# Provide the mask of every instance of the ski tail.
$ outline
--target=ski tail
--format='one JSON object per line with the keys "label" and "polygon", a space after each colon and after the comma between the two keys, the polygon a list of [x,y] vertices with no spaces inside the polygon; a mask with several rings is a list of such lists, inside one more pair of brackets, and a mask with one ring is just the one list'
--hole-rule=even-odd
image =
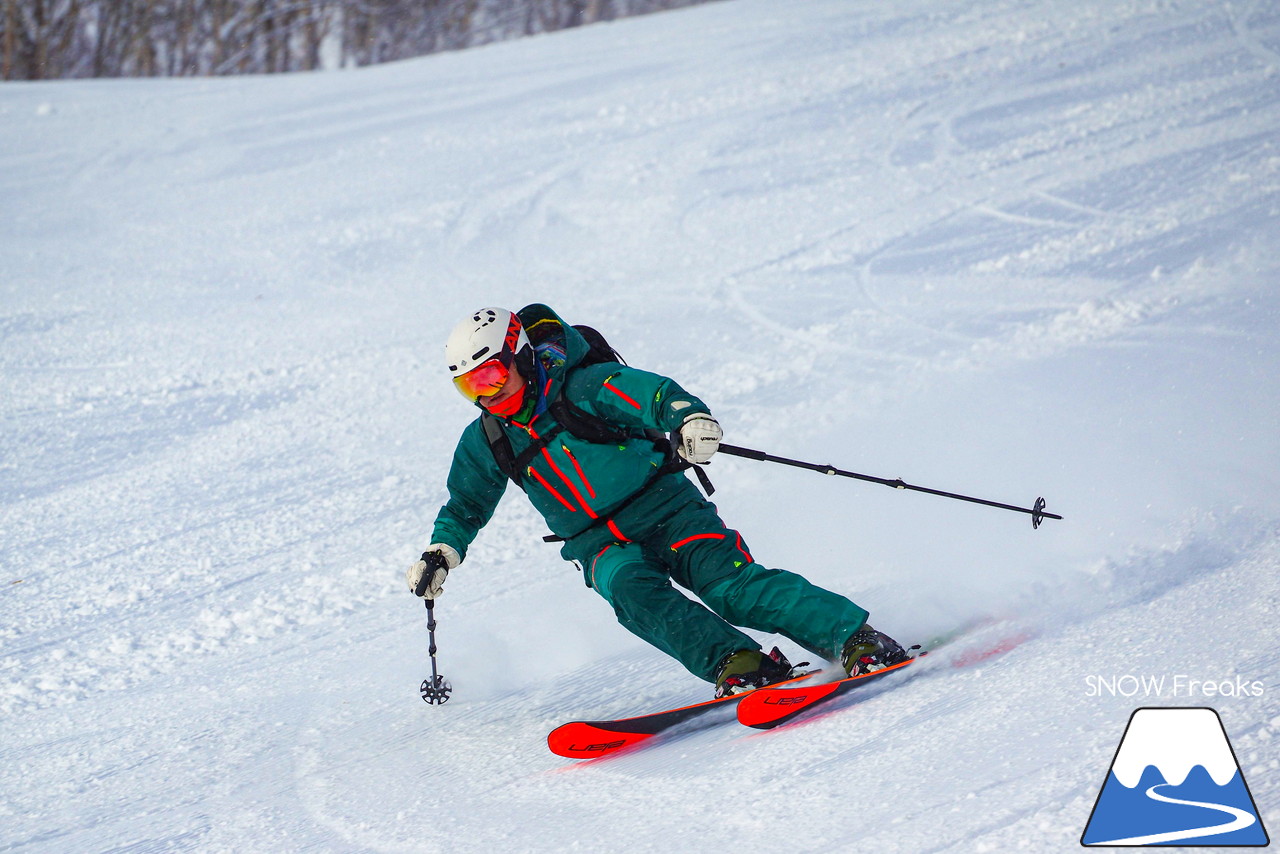
{"label": "ski tail", "polygon": [[[578,721],[563,724],[547,735],[548,748],[557,755],[575,759],[591,759],[612,754],[643,743],[660,734],[718,708],[729,708],[756,692],[751,691],[630,718],[614,720]],[[811,671],[775,685],[795,685],[813,676]]]}
{"label": "ski tail", "polygon": [[[745,725],[759,729],[768,729],[784,724],[815,705],[859,688],[888,675],[906,668],[933,650],[967,638],[971,641],[947,659],[952,667],[964,667],[983,662],[1008,652],[1034,636],[1034,631],[1009,620],[984,619],[935,638],[909,660],[870,673],[829,682],[809,683],[799,686],[787,685],[767,686],[746,696],[737,708],[738,720]],[[920,650],[919,646],[912,646],[909,651]]]}
{"label": "ski tail", "polygon": [[654,736],[657,732],[630,731],[623,729],[608,729],[609,722],[579,722],[566,723],[549,733],[547,738],[549,750],[557,755],[568,758],[589,759],[615,753],[646,741]]}
{"label": "ski tail", "polygon": [[829,682],[793,687],[765,687],[746,695],[737,707],[737,715],[740,723],[756,729],[769,729],[785,723],[816,704],[848,692],[906,668],[918,659],[912,658],[870,673]]}

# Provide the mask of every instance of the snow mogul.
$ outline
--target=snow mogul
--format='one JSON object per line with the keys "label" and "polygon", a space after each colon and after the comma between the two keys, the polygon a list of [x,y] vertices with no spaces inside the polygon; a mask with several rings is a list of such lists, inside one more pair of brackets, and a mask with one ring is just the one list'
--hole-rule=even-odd
{"label": "snow mogul", "polygon": [[[462,563],[469,546],[490,519],[509,481],[515,481],[545,520],[566,559],[578,564],[587,585],[607,601],[623,626],[714,686],[718,698],[791,678],[794,667],[776,647],[769,653],[736,626],[778,634],[857,675],[899,663],[909,656],[896,641],[867,625],[868,612],[847,598],[817,586],[796,573],[757,564],[740,532],[729,528],[683,472],[692,468],[708,486],[701,469],[718,450],[723,431],[705,403],[669,378],[626,366],[595,329],[567,325],[549,307],[536,303],[517,312],[483,307],[455,327],[446,344],[446,362],[455,387],[482,412],[461,434],[447,479],[448,499],[435,520],[431,544],[406,574],[413,594],[431,600],[441,595],[448,573]],[[673,582],[697,596],[702,605],[676,591]]]}

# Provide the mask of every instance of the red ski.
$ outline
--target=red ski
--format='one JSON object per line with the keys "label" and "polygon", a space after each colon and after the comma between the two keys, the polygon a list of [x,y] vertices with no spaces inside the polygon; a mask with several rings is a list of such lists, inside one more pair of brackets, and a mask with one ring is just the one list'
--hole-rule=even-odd
{"label": "red ski", "polygon": [[[567,758],[586,759],[601,757],[644,742],[665,731],[717,708],[728,708],[757,692],[753,691],[626,719],[596,721],[577,721],[560,725],[547,736],[548,746],[553,753]],[[775,685],[793,685],[815,674],[809,673]]]}
{"label": "red ski", "polygon": [[796,687],[786,687],[789,683],[781,683],[756,690],[744,695],[737,708],[737,716],[740,723],[758,729],[769,729],[790,720],[800,713],[819,703],[843,694],[906,668],[917,660],[914,658],[870,673],[834,681]]}
{"label": "red ski", "polygon": [[[746,695],[736,710],[739,722],[756,729],[767,729],[783,724],[809,708],[905,668],[928,652],[921,651],[909,660],[869,674],[827,682],[809,683],[798,687],[768,686]],[[1010,651],[1035,636],[1032,632],[1008,621],[985,621],[980,627],[982,634],[969,640],[966,647],[950,658],[950,666],[958,668],[981,664]],[[927,647],[934,650],[951,643],[957,638],[972,633],[967,629],[961,629],[933,640]]]}

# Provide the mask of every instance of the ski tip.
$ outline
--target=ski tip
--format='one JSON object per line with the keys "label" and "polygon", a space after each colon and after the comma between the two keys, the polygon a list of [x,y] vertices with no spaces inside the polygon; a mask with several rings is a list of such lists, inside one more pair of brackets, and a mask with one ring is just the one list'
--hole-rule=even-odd
{"label": "ski tip", "polygon": [[738,707],[737,714],[739,722],[746,726],[758,729],[770,729],[784,722],[805,708],[837,691],[840,684],[837,680],[804,687],[773,690],[763,689],[750,693]]}

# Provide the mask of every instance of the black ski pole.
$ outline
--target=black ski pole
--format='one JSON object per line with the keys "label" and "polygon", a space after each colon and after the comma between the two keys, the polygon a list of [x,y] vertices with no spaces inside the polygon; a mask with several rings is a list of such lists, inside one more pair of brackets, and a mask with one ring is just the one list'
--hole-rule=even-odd
{"label": "black ski pole", "polygon": [[429,704],[442,704],[448,700],[452,690],[452,685],[438,673],[436,656],[437,650],[435,635],[436,621],[434,617],[434,600],[429,598],[424,600],[428,617],[429,643],[429,652],[432,674],[430,680],[424,680],[419,688],[423,700]]}
{"label": "black ski pole", "polygon": [[905,483],[902,479],[888,479],[842,470],[829,465],[822,465],[775,456],[761,451],[721,443],[718,452],[754,460],[772,462],[806,469],[829,475],[846,477],[884,485],[897,489],[910,490],[1028,514],[1032,517],[1033,528],[1038,528],[1045,518],[1061,520],[1062,516],[1046,512],[1044,498],[1038,498],[1031,509]]}

